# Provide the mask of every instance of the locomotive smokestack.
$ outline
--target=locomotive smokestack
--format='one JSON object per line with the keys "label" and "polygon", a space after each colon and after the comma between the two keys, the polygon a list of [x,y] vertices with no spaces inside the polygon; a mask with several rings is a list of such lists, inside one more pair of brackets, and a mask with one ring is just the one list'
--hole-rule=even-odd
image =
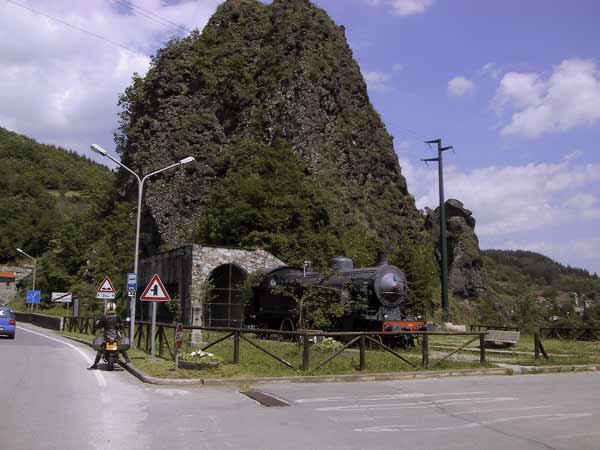
{"label": "locomotive smokestack", "polygon": [[387,253],[383,251],[380,251],[378,254],[378,262],[377,264],[378,266],[389,265],[388,259],[387,257]]}

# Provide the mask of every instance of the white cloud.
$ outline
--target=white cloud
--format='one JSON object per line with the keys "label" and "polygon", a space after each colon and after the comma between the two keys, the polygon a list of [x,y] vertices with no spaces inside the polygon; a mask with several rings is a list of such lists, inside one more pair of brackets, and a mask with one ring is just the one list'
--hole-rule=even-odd
{"label": "white cloud", "polygon": [[600,238],[572,238],[562,242],[553,241],[552,242],[536,240],[530,241],[521,240],[517,241],[511,240],[501,242],[494,248],[499,248],[517,250],[527,250],[540,253],[550,257],[555,260],[573,267],[585,268],[589,271],[600,275],[600,260],[597,258],[600,253]]}
{"label": "white cloud", "polygon": [[579,149],[576,149],[566,154],[563,158],[566,161],[571,161],[577,159],[585,153],[583,151]]}
{"label": "white cloud", "polygon": [[368,71],[370,72],[365,72],[364,77],[370,90],[384,92],[389,90],[390,88],[387,82],[391,79],[390,75],[383,72],[373,71]]}
{"label": "white cloud", "polygon": [[434,4],[434,0],[367,0],[369,4],[376,6],[384,4],[392,8],[393,14],[401,16],[406,16],[423,13]]}
{"label": "white cloud", "polygon": [[[494,166],[465,171],[451,165],[444,167],[444,175],[446,199],[455,198],[463,202],[466,208],[471,209],[477,222],[476,229],[482,248],[524,249],[540,252],[566,264],[591,270],[600,274],[600,238],[596,238],[600,215],[600,193],[597,187],[600,182],[600,164],[573,164],[569,162],[550,164],[530,164],[519,166]],[[398,148],[400,163],[410,191],[415,197],[418,208],[435,208],[439,205],[437,167],[420,163],[415,164],[406,158],[410,154],[404,144]]]}
{"label": "white cloud", "polygon": [[490,63],[486,63],[479,71],[478,74],[481,75],[488,75],[494,79],[496,79],[500,76],[501,70],[497,67],[495,63],[491,62],[488,62]]}
{"label": "white cloud", "polygon": [[[565,162],[554,164],[529,164],[521,166],[487,167],[464,172],[453,166],[445,167],[444,181],[447,198],[455,198],[461,200],[467,208],[472,210],[477,220],[477,233],[481,236],[504,236],[544,229],[552,226],[585,222],[600,219],[600,207],[592,191],[600,180],[600,164],[574,165]],[[409,185],[409,190],[415,194],[417,206],[420,208],[437,206],[439,202],[438,193],[437,171],[423,165],[416,166],[407,160],[401,160],[401,165]]]}
{"label": "white cloud", "polygon": [[470,95],[474,92],[475,86],[473,82],[464,77],[460,76],[451,79],[448,83],[448,94],[451,96],[461,96]]}
{"label": "white cloud", "polygon": [[[0,52],[2,59],[0,70],[0,126],[31,136],[40,141],[61,145],[80,151],[86,150],[93,141],[112,149],[112,133],[117,124],[118,96],[129,85],[134,71],[144,75],[150,64],[149,55],[171,36],[182,31],[156,18],[150,20],[142,9],[125,10],[116,2],[97,0],[75,2],[68,0],[55,0],[51,2],[40,0],[22,1],[26,7],[68,23],[104,38],[100,39],[11,3],[4,4],[0,16]],[[159,17],[189,29],[197,27],[202,28],[221,0],[168,4],[158,0],[148,0],[143,3],[143,8]]]}
{"label": "white cloud", "polygon": [[552,73],[546,80],[538,73],[520,73],[512,72],[505,74],[500,83],[493,103],[499,114],[509,108],[512,115],[509,123],[502,128],[501,134],[529,137],[535,137],[545,133],[564,131],[583,126],[590,126],[600,122],[600,70],[592,60],[568,59],[554,68]]}

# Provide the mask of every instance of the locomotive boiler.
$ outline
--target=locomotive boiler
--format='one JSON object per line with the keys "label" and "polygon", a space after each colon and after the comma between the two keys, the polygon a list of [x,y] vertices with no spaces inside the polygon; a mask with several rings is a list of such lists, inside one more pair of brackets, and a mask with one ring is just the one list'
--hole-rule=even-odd
{"label": "locomotive boiler", "polygon": [[[355,268],[351,259],[340,256],[329,259],[329,271],[319,272],[286,266],[276,268],[268,271],[259,286],[255,288],[252,301],[247,310],[248,323],[264,329],[296,330],[300,317],[300,307],[294,297],[299,298],[305,288],[311,287],[325,295],[333,295],[337,301],[348,304],[360,298],[363,306],[360,310],[347,312],[334,324],[333,329],[337,331],[378,331],[387,332],[405,330],[414,330],[424,322],[407,321],[407,280],[405,274],[399,268],[388,263],[383,254],[378,263],[372,267]],[[287,287],[287,289],[277,289],[277,287]],[[290,291],[299,295],[289,295]]]}

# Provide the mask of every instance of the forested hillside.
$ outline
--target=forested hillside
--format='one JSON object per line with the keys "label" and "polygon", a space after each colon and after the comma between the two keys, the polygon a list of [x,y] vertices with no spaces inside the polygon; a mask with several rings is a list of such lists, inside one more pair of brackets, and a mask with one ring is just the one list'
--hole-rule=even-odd
{"label": "forested hillside", "polygon": [[591,274],[586,270],[565,266],[539,253],[519,250],[484,250],[482,255],[492,288],[497,295],[499,304],[503,305],[503,316],[508,318],[511,324],[518,325],[526,329],[532,329],[538,326],[600,326],[600,278],[595,274]]}
{"label": "forested hillside", "polygon": [[485,266],[492,281],[494,290],[500,295],[509,296],[519,295],[525,290],[532,290],[544,297],[555,297],[561,292],[574,292],[592,299],[600,298],[600,278],[595,274],[591,274],[586,270],[565,266],[539,253],[519,250],[486,250],[482,252],[485,262]]}
{"label": "forested hillside", "polygon": [[29,138],[0,128],[0,194],[2,198],[0,202],[0,262],[6,262],[15,258],[15,248],[19,247],[32,254],[38,255],[44,252],[53,236],[67,218],[80,211],[88,204],[90,195],[97,191],[106,191],[113,182],[114,177],[107,167],[94,163],[88,159],[71,152],[53,146],[40,144]]}
{"label": "forested hillside", "polygon": [[105,274],[109,274],[115,283],[122,283],[133,256],[134,242],[135,204],[122,201],[115,188],[115,174],[106,167],[74,153],[54,146],[40,144],[29,138],[0,128],[0,155],[3,163],[0,168],[0,263],[12,262],[18,255],[15,248],[21,248],[37,259],[37,273],[36,288],[42,290],[42,300],[47,303],[52,291],[69,291],[80,297],[85,305],[93,303],[95,288]]}

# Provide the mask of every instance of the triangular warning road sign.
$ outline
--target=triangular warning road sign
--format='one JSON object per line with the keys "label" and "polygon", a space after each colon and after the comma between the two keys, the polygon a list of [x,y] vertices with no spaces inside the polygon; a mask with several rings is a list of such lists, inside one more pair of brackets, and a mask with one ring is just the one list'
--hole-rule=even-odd
{"label": "triangular warning road sign", "polygon": [[154,275],[140,297],[140,300],[145,301],[170,301],[171,299],[159,276],[155,273]]}
{"label": "triangular warning road sign", "polygon": [[109,277],[107,276],[106,275],[104,279],[98,288],[96,293],[114,293],[116,292]]}

